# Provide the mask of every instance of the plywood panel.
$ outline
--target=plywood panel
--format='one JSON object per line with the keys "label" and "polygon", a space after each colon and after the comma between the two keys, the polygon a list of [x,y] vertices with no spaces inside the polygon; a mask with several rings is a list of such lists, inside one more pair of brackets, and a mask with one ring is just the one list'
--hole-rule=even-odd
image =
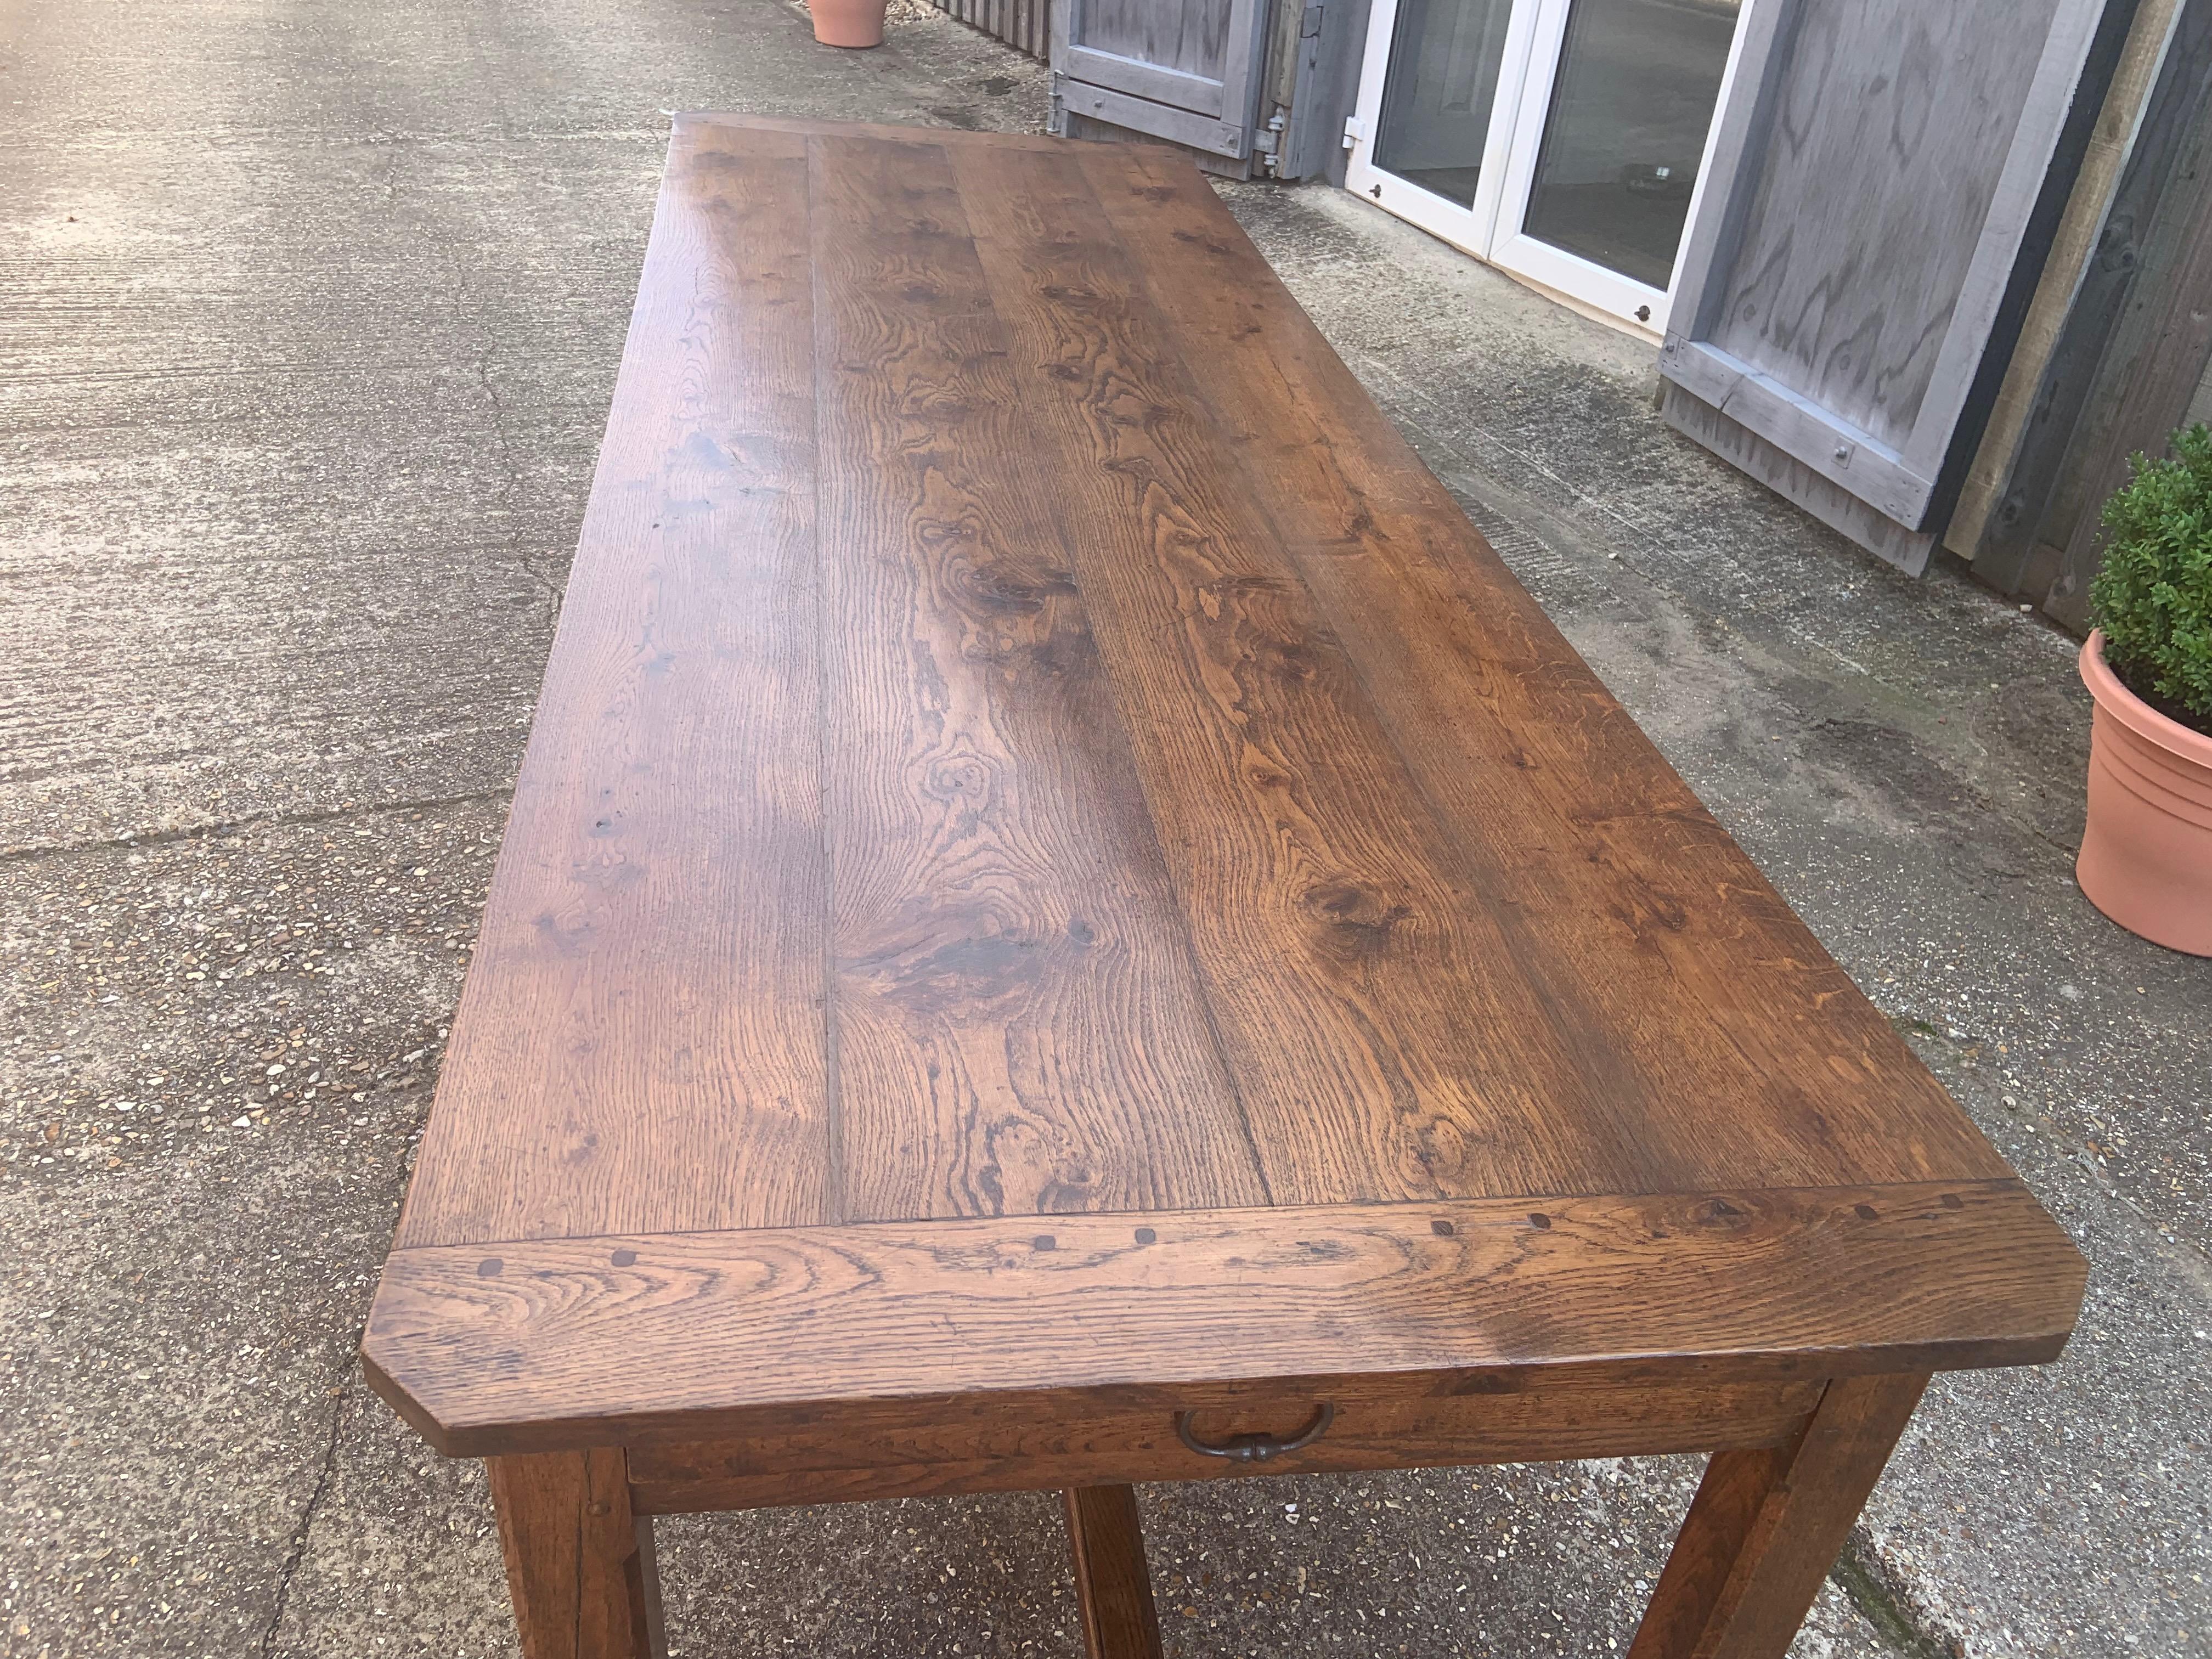
{"label": "plywood panel", "polygon": [[1741,432],[1803,473],[1811,493],[1791,489],[1780,467],[1765,469],[1778,489],[1842,527],[1866,516],[1824,509],[1817,498],[1842,491],[1889,522],[1856,539],[1890,558],[1899,546],[1923,550],[1944,527],[1993,404],[2127,37],[2135,0],[1970,0],[1940,9],[1899,0],[1765,0],[1746,14],[1733,88],[1717,120],[1705,188],[1685,240],[1661,374],[1710,407],[1721,431]]}

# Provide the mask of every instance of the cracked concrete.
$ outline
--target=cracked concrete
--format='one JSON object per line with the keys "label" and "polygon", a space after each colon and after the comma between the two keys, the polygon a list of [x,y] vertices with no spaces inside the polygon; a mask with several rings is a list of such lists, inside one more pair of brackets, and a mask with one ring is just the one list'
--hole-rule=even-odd
{"label": "cracked concrete", "polygon": [[[179,1],[155,13],[114,0],[18,0],[0,67],[0,1212],[15,1244],[0,1307],[0,1509],[10,1538],[0,1654],[81,1656],[512,1655],[495,1539],[477,1469],[438,1460],[359,1384],[353,1352],[463,975],[611,388],[671,108],[720,106],[988,128],[1042,124],[1041,70],[986,40],[902,3],[880,52],[822,52],[784,0]],[[1248,185],[1224,193],[1304,305],[1601,674],[2089,1251],[2095,1273],[2080,1337],[2057,1366],[1939,1382],[1794,1650],[1798,1659],[2210,1654],[2212,969],[2112,929],[2070,885],[2087,715],[2067,641],[1945,568],[1908,583],[1664,430],[1651,412],[1649,349],[1552,307],[1339,191]],[[1697,1466],[1664,1460],[1149,1489],[1141,1495],[1173,1654],[1607,1655],[1624,1648]],[[1079,1647],[1054,1504],[1022,1497],[690,1519],[662,1528],[673,1644],[679,1654],[1073,1654]]]}
{"label": "cracked concrete", "polygon": [[318,1468],[314,1485],[304,1506],[281,1570],[271,1601],[270,1615],[261,1638],[260,1651],[264,1656],[272,1655],[283,1625],[292,1591],[316,1519],[322,1508],[337,1461],[345,1404],[343,1389],[334,1386],[328,1440]]}

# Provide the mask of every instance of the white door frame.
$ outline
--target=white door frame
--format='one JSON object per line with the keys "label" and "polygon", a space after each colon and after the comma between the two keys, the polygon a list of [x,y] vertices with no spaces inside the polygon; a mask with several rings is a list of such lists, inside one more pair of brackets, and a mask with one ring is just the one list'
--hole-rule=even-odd
{"label": "white door frame", "polygon": [[[1374,166],[1373,152],[1399,0],[1374,0],[1352,124],[1346,187],[1456,246],[1641,331],[1663,335],[1680,270],[1680,253],[1667,289],[1662,291],[1524,234],[1521,230],[1551,107],[1553,88],[1573,0],[1514,0],[1474,207],[1468,210]],[[1743,0],[1685,220],[1684,246],[1705,198],[1721,111],[1733,91],[1751,6],[1771,0]]]}
{"label": "white door frame", "polygon": [[1498,216],[1506,153],[1513,137],[1513,113],[1519,103],[1521,80],[1528,68],[1534,15],[1527,0],[1513,0],[1473,207],[1464,207],[1373,165],[1391,42],[1401,0],[1373,0],[1353,118],[1346,131],[1352,140],[1346,186],[1464,251],[1487,258]]}

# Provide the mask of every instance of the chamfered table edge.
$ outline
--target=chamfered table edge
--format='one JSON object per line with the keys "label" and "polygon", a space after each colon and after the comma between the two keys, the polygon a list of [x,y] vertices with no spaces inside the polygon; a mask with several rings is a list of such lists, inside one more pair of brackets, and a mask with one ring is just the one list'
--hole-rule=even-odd
{"label": "chamfered table edge", "polygon": [[1374,1393],[1442,1391],[1474,1375],[1620,1382],[1775,1380],[2033,1364],[2055,1358],[2072,1332],[2086,1281],[2087,1262],[2022,1183],[2010,1180],[1730,1192],[999,1218],[407,1248],[391,1255],[363,1338],[370,1383],[441,1453],[472,1456],[744,1433],[795,1409],[812,1417],[902,1401],[919,1417],[1020,1397],[1198,1407],[1260,1382]]}

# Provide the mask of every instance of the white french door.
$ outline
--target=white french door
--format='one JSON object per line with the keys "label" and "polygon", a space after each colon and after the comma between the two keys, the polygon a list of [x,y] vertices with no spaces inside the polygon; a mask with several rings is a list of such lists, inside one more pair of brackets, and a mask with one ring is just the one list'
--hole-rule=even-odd
{"label": "white french door", "polygon": [[1466,251],[1653,336],[1663,332],[1684,229],[1701,191],[1716,111],[1734,71],[1740,0],[1374,0],[1355,116],[1349,127],[1348,187]]}

